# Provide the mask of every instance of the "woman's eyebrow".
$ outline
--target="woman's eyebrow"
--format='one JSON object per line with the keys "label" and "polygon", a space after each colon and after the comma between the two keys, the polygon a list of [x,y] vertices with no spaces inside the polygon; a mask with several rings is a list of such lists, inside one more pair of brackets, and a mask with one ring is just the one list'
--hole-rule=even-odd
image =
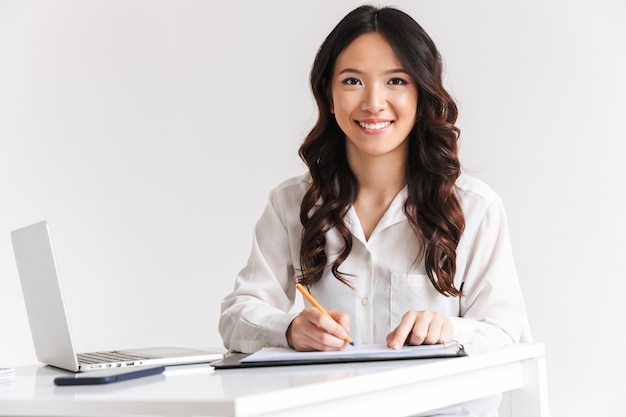
{"label": "woman's eyebrow", "polygon": [[[353,73],[361,75],[365,74],[365,72],[357,69],[351,68],[345,68],[338,73],[338,75],[341,75],[345,73]],[[408,73],[405,69],[401,68],[396,68],[398,69],[390,69],[383,72],[383,74],[387,75],[391,74],[400,73],[408,74]]]}

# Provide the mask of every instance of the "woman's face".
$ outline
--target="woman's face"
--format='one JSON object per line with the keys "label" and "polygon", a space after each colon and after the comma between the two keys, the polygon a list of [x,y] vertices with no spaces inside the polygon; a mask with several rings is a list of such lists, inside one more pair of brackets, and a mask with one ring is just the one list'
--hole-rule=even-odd
{"label": "woman's face", "polygon": [[416,121],[418,94],[417,87],[386,40],[377,31],[360,35],[340,54],[336,62],[331,86],[332,96],[331,110],[334,114],[338,124],[346,136],[346,145],[348,154],[353,157],[360,156],[374,157],[399,152],[404,158],[406,154],[406,140]]}

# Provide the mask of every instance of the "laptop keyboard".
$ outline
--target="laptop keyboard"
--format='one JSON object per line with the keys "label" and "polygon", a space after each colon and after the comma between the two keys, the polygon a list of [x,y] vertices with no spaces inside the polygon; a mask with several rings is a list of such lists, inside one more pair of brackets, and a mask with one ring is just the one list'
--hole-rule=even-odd
{"label": "laptop keyboard", "polygon": [[82,353],[77,355],[79,363],[90,364],[117,362],[140,360],[150,359],[144,356],[140,356],[114,351],[109,351],[107,352],[98,352]]}

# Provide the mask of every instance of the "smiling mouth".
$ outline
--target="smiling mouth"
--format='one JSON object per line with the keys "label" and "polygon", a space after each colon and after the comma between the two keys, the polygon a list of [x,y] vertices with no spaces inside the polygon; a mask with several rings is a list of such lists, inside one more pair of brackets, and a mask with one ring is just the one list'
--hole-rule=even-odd
{"label": "smiling mouth", "polygon": [[386,122],[370,123],[358,122],[359,126],[365,129],[372,130],[381,130],[391,125],[391,121],[384,121]]}

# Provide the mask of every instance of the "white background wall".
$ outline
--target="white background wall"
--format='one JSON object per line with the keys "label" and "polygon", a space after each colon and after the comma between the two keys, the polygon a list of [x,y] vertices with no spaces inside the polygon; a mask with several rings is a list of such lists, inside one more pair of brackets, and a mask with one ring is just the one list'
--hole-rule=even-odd
{"label": "white background wall", "polygon": [[[304,171],[296,149],[317,115],[308,86],[308,72],[318,46],[341,17],[361,2],[272,0],[260,1],[0,1],[0,365],[14,366],[36,362],[9,238],[12,229],[44,219],[50,221],[77,348],[84,350],[163,344],[221,346],[217,325],[220,302],[248,257],[253,225],[264,207],[268,191],[284,178]],[[620,0],[484,1],[398,1],[394,3],[413,15],[436,40],[447,66],[446,84],[460,105],[462,162],[467,170],[487,181],[502,195],[509,215],[513,244],[535,339],[546,343],[550,400],[553,416],[621,415],[624,380],[624,322],[626,210],[623,197],[626,148],[626,6]]]}

